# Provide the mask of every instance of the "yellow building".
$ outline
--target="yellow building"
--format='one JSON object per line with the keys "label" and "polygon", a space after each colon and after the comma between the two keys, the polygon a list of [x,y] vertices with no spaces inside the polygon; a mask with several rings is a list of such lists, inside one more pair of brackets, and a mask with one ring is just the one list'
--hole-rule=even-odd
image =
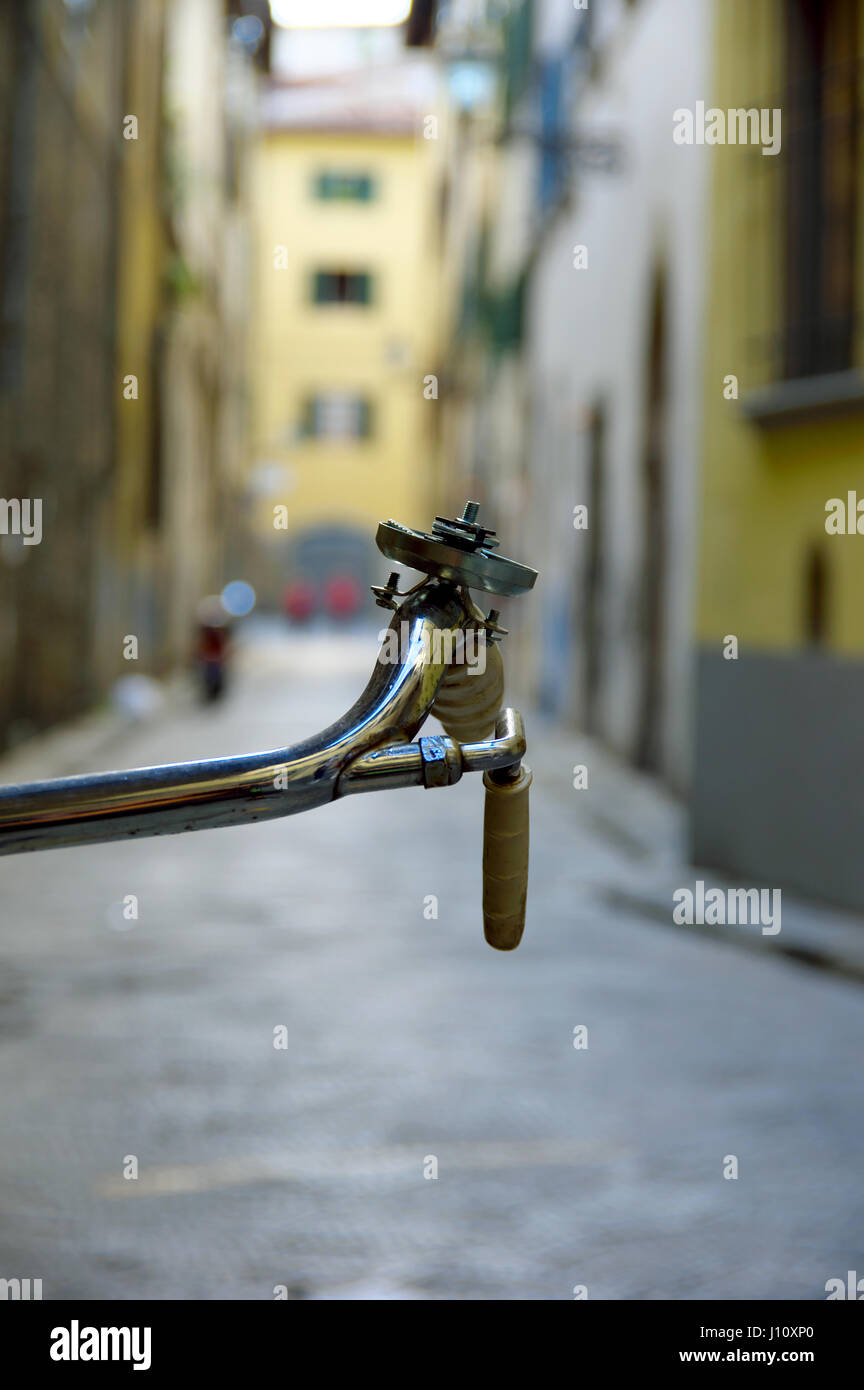
{"label": "yellow building", "polygon": [[[864,276],[862,197],[863,150],[859,140],[862,7],[858,0],[729,1],[716,5],[715,82],[707,106],[725,113],[746,109],[751,141],[705,149],[714,162],[706,356],[695,772],[693,799],[693,851],[697,861],[864,907],[864,747],[860,731],[864,692],[864,535],[856,532],[857,513],[845,535],[831,531],[832,500],[864,495],[864,350],[860,329],[860,301]],[[768,132],[780,136],[778,152],[763,152]]]}
{"label": "yellow building", "polygon": [[104,686],[118,674],[117,618],[124,613],[134,613],[149,675],[166,666],[168,653],[160,626],[164,565],[160,533],[162,493],[161,365],[164,327],[164,271],[169,245],[169,228],[165,210],[162,125],[166,8],[163,3],[127,7],[128,39],[121,149],[117,170],[118,254],[116,301],[115,448],[113,486],[107,500],[105,533],[101,541],[102,589],[109,612],[100,614],[99,628],[109,640],[103,643],[101,681]]}
{"label": "yellow building", "polygon": [[255,293],[250,370],[251,398],[250,518],[257,543],[259,597],[275,603],[286,581],[301,576],[319,587],[338,571],[367,584],[384,564],[372,567],[375,523],[389,515],[409,525],[429,526],[435,489],[430,475],[438,391],[433,352],[438,311],[435,227],[436,143],[424,138],[422,98],[410,81],[410,63],[387,70],[363,71],[329,82],[272,88],[264,103],[264,126],[254,163]]}

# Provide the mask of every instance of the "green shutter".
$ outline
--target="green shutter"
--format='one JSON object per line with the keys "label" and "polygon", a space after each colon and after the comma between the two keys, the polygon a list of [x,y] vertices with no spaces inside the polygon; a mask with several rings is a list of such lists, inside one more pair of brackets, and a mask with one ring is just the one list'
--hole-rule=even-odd
{"label": "green shutter", "polygon": [[[314,302],[321,304],[343,303],[350,304],[367,305],[372,302],[373,277],[369,273],[361,272],[334,272],[318,271],[314,273],[312,294]],[[343,282],[340,288],[340,278]]]}
{"label": "green shutter", "polygon": [[371,201],[374,191],[374,181],[371,175],[344,173],[332,170],[319,172],[313,180],[315,196],[322,200]]}
{"label": "green shutter", "polygon": [[527,87],[530,80],[533,51],[534,8],[532,0],[520,0],[516,7],[509,11],[504,21],[504,46],[503,63],[505,83],[505,120],[509,122],[514,108]]}

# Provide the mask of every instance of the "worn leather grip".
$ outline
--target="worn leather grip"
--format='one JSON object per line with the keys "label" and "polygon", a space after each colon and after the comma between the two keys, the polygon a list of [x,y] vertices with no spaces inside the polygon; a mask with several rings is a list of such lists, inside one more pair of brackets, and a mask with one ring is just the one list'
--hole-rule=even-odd
{"label": "worn leather grip", "polygon": [[529,790],[533,774],[523,763],[517,780],[505,783],[494,781],[490,773],[484,773],[485,797],[483,860],[483,906],[484,932],[487,942],[497,950],[511,950],[518,946],[523,933],[526,908],[529,853]]}

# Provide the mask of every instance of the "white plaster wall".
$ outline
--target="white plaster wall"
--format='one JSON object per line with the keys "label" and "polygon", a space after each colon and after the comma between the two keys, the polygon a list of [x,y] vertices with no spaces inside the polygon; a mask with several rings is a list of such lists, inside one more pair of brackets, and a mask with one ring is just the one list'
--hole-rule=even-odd
{"label": "white plaster wall", "polygon": [[[708,0],[645,0],[628,13],[620,6],[619,21],[603,46],[598,75],[586,89],[579,107],[581,127],[621,133],[626,165],[619,174],[583,173],[576,177],[574,200],[547,230],[538,257],[529,306],[529,360],[534,485],[531,530],[542,578],[543,605],[554,627],[578,595],[585,534],[572,530],[572,507],[587,500],[586,417],[593,402],[603,399],[607,411],[604,565],[602,732],[613,746],[628,756],[636,735],[639,701],[637,605],[641,575],[641,442],[652,275],[659,261],[665,266],[667,298],[667,561],[665,607],[663,767],[672,783],[685,786],[688,772],[690,649],[706,237],[706,198],[711,149],[674,145],[672,111],[710,97],[711,6]],[[573,269],[573,246],[588,246],[588,270]],[[577,638],[569,678],[577,690],[581,656]]]}

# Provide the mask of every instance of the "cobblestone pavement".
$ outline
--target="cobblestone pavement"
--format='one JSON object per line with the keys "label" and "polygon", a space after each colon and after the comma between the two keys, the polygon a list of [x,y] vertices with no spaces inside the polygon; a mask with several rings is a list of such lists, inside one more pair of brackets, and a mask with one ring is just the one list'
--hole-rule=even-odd
{"label": "cobblestone pavement", "polygon": [[[568,1299],[581,1284],[592,1299],[824,1299],[826,1279],[864,1268],[863,990],[853,981],[659,922],[639,900],[675,869],[680,827],[676,807],[646,783],[599,776],[586,794],[571,787],[577,744],[535,722],[528,730],[535,764],[531,904],[523,946],[510,956],[486,948],[479,917],[482,787],[474,777],[449,790],[378,793],[263,825],[0,860],[0,1090],[2,1105],[0,1277],[42,1278],[45,1298],[271,1298],[277,1284],[295,1298]],[[352,704],[373,663],[374,637],[279,639],[269,635],[250,647],[230,699],[212,711],[181,702],[116,740],[105,762],[128,766],[278,747],[317,730]],[[119,905],[129,893],[139,897],[139,920],[125,924]],[[15,763],[44,776],[36,748]],[[423,917],[426,895],[438,897],[438,919]],[[723,1178],[728,1155],[738,1158],[738,1180]],[[588,1048],[573,1048],[577,1026],[587,1026]],[[138,1159],[138,1180],[122,1176],[131,1155]]]}

